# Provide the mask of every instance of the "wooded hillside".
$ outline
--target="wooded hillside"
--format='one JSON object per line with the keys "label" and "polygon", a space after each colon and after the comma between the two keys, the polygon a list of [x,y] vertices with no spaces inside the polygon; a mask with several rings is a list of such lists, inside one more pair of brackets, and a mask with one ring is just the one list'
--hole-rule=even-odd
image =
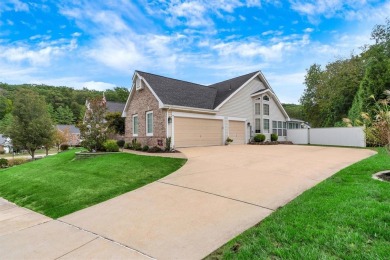
{"label": "wooded hillside", "polygon": [[385,89],[390,89],[390,20],[386,20],[386,24],[375,26],[371,34],[371,39],[375,41],[375,44],[363,46],[363,50],[361,54],[357,55],[352,55],[348,58],[344,59],[338,59],[333,62],[329,63],[323,68],[319,64],[314,64],[310,66],[305,77],[305,82],[306,88],[300,100],[303,107],[303,119],[311,123],[312,127],[320,127],[343,126],[343,118],[348,118],[353,122],[359,121],[362,111],[372,115],[375,101],[386,97],[384,93]]}

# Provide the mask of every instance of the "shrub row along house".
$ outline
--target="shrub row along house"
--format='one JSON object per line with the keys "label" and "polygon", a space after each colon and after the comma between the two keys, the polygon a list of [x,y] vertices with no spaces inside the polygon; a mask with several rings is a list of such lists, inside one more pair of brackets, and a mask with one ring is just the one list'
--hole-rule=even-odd
{"label": "shrub row along house", "polygon": [[246,144],[258,133],[263,133],[269,141],[271,133],[276,133],[279,137],[279,141],[286,141],[287,123],[290,119],[288,115],[261,71],[254,72],[208,86],[193,83],[139,71],[135,71],[132,80],[133,85],[122,114],[126,119],[126,129],[125,138],[126,142],[131,142],[135,137],[142,145],[155,146],[165,146],[166,139],[171,136],[171,144],[173,148],[216,145],[223,145],[228,137],[234,140],[232,144]]}

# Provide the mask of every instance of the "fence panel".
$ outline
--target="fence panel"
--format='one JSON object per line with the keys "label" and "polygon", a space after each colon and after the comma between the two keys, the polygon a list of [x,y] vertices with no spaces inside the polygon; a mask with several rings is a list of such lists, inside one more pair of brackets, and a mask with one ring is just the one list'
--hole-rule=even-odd
{"label": "fence panel", "polygon": [[295,144],[308,144],[309,142],[309,129],[288,129],[287,132],[287,141],[290,141]]}
{"label": "fence panel", "polygon": [[342,146],[361,147],[366,147],[366,141],[364,129],[363,127],[336,127],[332,128],[322,128],[300,129],[287,129],[287,140],[292,142],[295,144],[305,144],[328,145]]}

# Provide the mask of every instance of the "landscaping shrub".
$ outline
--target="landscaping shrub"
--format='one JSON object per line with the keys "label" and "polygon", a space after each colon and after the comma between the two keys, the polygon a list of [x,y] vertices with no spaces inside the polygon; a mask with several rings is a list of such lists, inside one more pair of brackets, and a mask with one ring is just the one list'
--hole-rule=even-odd
{"label": "landscaping shrub", "polygon": [[119,140],[118,139],[117,144],[120,148],[124,148],[125,144],[125,141],[123,140]]}
{"label": "landscaping shrub", "polygon": [[278,135],[273,133],[272,135],[271,133],[271,141],[277,141],[278,139]]}
{"label": "landscaping shrub", "polygon": [[2,150],[1,149],[0,154],[5,154],[5,152],[6,151]]}
{"label": "landscaping shrub", "polygon": [[255,134],[254,141],[257,142],[263,142],[265,139],[266,138],[264,134],[257,134],[256,136]]}
{"label": "landscaping shrub", "polygon": [[144,147],[143,145],[142,151],[146,151],[145,152],[149,150],[149,146],[145,145]]}
{"label": "landscaping shrub", "polygon": [[165,151],[170,151],[171,149],[171,137],[167,137],[166,140]]}
{"label": "landscaping shrub", "polygon": [[117,152],[119,151],[119,147],[116,141],[117,140],[108,140],[103,143],[103,146],[107,152]]}
{"label": "landscaping shrub", "polygon": [[8,166],[8,160],[4,158],[0,158],[0,168],[7,168]]}
{"label": "landscaping shrub", "polygon": [[29,161],[28,159],[24,158],[15,158],[13,159],[9,159],[8,162],[8,166],[10,167],[23,164]]}
{"label": "landscaping shrub", "polygon": [[60,146],[60,150],[63,151],[65,151],[69,149],[69,145],[67,144],[61,144]]}
{"label": "landscaping shrub", "polygon": [[142,146],[141,143],[138,142],[136,138],[135,137],[132,141],[132,145],[133,149],[138,151],[142,150]]}
{"label": "landscaping shrub", "polygon": [[156,146],[149,148],[148,152],[153,153],[157,153],[162,151],[162,149],[160,147]]}
{"label": "landscaping shrub", "polygon": [[131,143],[126,143],[124,147],[125,149],[129,149],[132,150],[133,148]]}

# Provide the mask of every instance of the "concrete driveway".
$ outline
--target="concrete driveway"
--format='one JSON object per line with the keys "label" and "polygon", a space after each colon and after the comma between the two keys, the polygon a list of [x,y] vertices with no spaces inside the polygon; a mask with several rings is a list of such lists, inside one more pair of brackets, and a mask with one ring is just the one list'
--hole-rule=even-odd
{"label": "concrete driveway", "polygon": [[[200,259],[205,256],[245,230],[256,224],[274,211],[299,195],[344,167],[374,154],[371,150],[312,146],[298,146],[288,145],[266,146],[232,145],[211,147],[187,148],[181,150],[189,159],[186,165],[174,173],[158,181],[131,192],[61,218],[10,233],[0,234],[0,254],[7,259],[33,256],[37,258],[110,258]],[[43,239],[38,248],[33,246],[35,239]],[[66,250],[58,246],[62,243],[67,246]],[[51,238],[46,233],[53,234]]]}

